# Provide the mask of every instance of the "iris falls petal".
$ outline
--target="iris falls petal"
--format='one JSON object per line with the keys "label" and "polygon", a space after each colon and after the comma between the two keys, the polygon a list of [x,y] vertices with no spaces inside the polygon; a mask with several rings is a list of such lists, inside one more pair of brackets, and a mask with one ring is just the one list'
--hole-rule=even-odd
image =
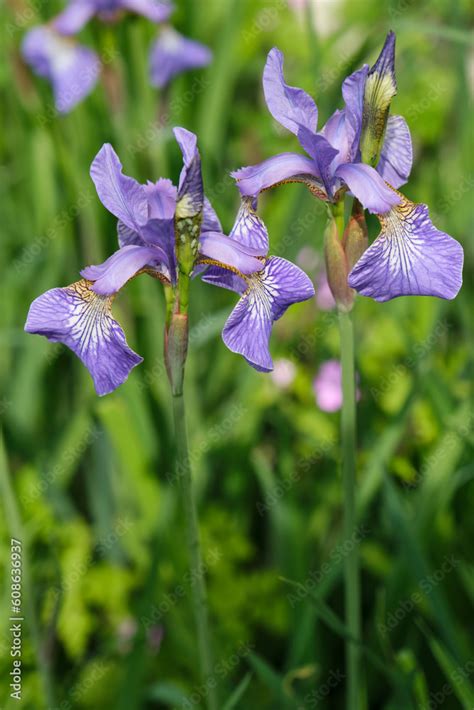
{"label": "iris falls petal", "polygon": [[268,252],[269,244],[268,230],[256,212],[256,200],[249,197],[243,197],[240,208],[233,227],[229,236],[243,246],[255,250],[260,256],[266,256]]}
{"label": "iris falls petal", "polygon": [[350,273],[348,281],[349,285],[363,295],[371,297],[378,301],[386,301],[403,295],[425,295],[436,296],[447,299],[452,299],[457,295],[462,283],[463,250],[460,244],[454,239],[434,226],[429,217],[427,205],[414,203],[399,193],[401,203],[393,207],[387,214],[378,216],[381,223],[381,232],[374,242],[363,254]]}
{"label": "iris falls petal", "polygon": [[282,316],[291,304],[308,299],[314,295],[314,289],[310,280],[302,270],[286,260],[278,257],[269,257],[263,270],[247,278],[248,287],[227,321],[222,334],[224,342],[231,351],[241,354],[256,370],[265,371],[273,370],[273,364],[269,349],[269,342],[273,322]]}
{"label": "iris falls petal", "polygon": [[31,305],[25,327],[26,332],[42,335],[54,342],[62,342],[74,352],[88,369],[93,379],[97,394],[104,395],[111,392],[126,380],[132,368],[142,362],[142,358],[129,348],[121,327],[111,314],[112,296],[99,296],[90,289],[91,283],[85,279],[64,288],[55,288],[38,297]]}

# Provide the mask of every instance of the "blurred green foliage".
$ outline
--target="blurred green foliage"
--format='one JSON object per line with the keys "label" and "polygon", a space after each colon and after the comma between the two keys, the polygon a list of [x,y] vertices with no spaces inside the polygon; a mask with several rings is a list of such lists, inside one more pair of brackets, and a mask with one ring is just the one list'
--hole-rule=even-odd
{"label": "blurred green foliage", "polygon": [[[64,119],[54,114],[49,87],[22,64],[18,46],[28,27],[51,17],[60,4],[9,0],[0,7],[2,29],[0,162],[2,218],[0,348],[2,447],[0,451],[1,531],[0,666],[2,708],[16,707],[9,695],[9,537],[22,539],[24,556],[23,708],[147,708],[202,707],[206,692],[200,686],[178,486],[174,480],[168,385],[162,364],[163,299],[158,284],[143,277],[130,285],[114,307],[132,345],[146,360],[117,392],[99,401],[85,369],[68,350],[22,332],[29,303],[43,290],[75,281],[83,264],[101,262],[116,246],[115,222],[96,198],[88,173],[90,162],[105,140],[113,143],[128,173],[141,180],[179,175],[180,158],[170,127],[180,124],[198,133],[207,192],[227,229],[231,226],[239,198],[228,171],[296,147],[294,136],[279,129],[264,106],[260,77],[267,51],[276,44],[285,53],[287,80],[315,94],[322,123],[341,102],[340,82],[354,68],[375,58],[388,29],[396,29],[398,94],[392,109],[408,118],[416,159],[406,195],[429,204],[437,225],[462,241],[466,254],[465,285],[455,302],[402,298],[382,305],[359,297],[355,312],[361,398],[359,406],[359,542],[363,564],[363,684],[366,708],[473,708],[474,507],[472,409],[473,130],[470,108],[474,88],[469,0],[317,1],[313,18],[288,8],[285,0],[178,0],[173,22],[179,30],[211,46],[215,59],[209,69],[182,76],[160,95],[147,84],[147,49],[156,30],[144,20],[130,17],[117,26],[90,25],[80,37],[101,52],[116,50],[93,94]],[[311,383],[322,361],[339,355],[335,314],[319,311],[314,301],[294,307],[274,329],[273,357],[291,359],[297,368],[294,382],[285,390],[225,349],[218,335],[234,296],[195,281],[192,294],[192,333],[187,379],[190,445],[199,505],[222,708],[343,708],[344,689],[341,561],[343,557],[337,414],[323,414],[316,407]],[[325,212],[299,184],[268,192],[261,201],[274,253],[294,259],[305,246],[321,254]]]}

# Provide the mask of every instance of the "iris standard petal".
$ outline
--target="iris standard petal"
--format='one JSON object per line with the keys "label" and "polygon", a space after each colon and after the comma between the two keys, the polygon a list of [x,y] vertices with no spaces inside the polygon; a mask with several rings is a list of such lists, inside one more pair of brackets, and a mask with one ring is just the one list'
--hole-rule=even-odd
{"label": "iris standard petal", "polygon": [[91,289],[99,295],[111,295],[116,293],[141,269],[150,262],[166,262],[166,257],[163,251],[155,247],[146,247],[130,245],[120,249],[113,254],[100,265],[92,265],[85,268],[80,272],[82,277],[93,282]]}
{"label": "iris standard petal", "polygon": [[277,48],[273,48],[268,55],[263,75],[263,86],[266,103],[272,115],[278,122],[289,130],[296,134],[302,125],[314,133],[317,127],[318,112],[314,100],[302,89],[289,86],[285,83],[283,71],[283,55]]}
{"label": "iris standard petal", "polygon": [[322,199],[327,199],[323,184],[321,183],[317,169],[313,161],[308,157],[294,153],[282,153],[266,160],[256,165],[245,167],[231,173],[232,177],[236,180],[241,194],[245,196],[256,196],[262,191],[286,182],[303,182],[315,194]]}
{"label": "iris standard petal", "polygon": [[381,232],[374,242],[363,254],[350,273],[348,281],[349,285],[363,295],[371,297],[378,301],[386,301],[399,296],[408,295],[428,295],[451,299],[457,295],[462,283],[463,249],[457,241],[434,226],[430,220],[427,205],[413,203],[398,192],[402,201],[385,215],[379,216],[381,224]]}
{"label": "iris standard petal", "polygon": [[250,274],[263,269],[263,263],[259,259],[259,250],[252,250],[244,247],[231,238],[220,233],[212,232],[206,232],[201,235],[199,246],[199,251],[202,256],[230,267],[244,274]]}
{"label": "iris standard petal", "polygon": [[195,134],[181,127],[173,128],[173,132],[182,152],[184,165],[180,174],[178,190],[178,197],[176,209],[176,217],[180,219],[189,217],[190,218],[195,217],[202,213],[204,200],[200,155],[197,146],[197,138]]}
{"label": "iris standard petal", "polygon": [[212,51],[206,46],[198,42],[185,37],[168,26],[162,30],[159,37],[152,46],[150,53],[150,77],[152,85],[161,88],[168,84],[172,78],[188,70],[206,67],[212,60]]}
{"label": "iris standard petal", "polygon": [[339,166],[336,171],[336,175],[342,179],[347,185],[352,193],[362,204],[367,209],[372,213],[381,214],[388,212],[393,205],[400,203],[400,198],[397,193],[388,186],[375,169],[368,165],[360,163],[355,164],[351,163],[347,163]]}
{"label": "iris standard petal", "polygon": [[52,22],[52,26],[60,33],[64,35],[72,35],[78,33],[91,18],[93,17],[97,10],[96,2],[93,0],[70,0],[68,5]]}
{"label": "iris standard petal", "polygon": [[277,257],[269,257],[262,272],[249,276],[247,290],[234,309],[226,323],[222,335],[224,342],[231,351],[242,354],[255,369],[267,372],[274,368],[269,349],[269,341],[273,322],[282,316],[291,304],[308,299],[314,295],[314,289],[310,280],[302,270],[284,259]]}
{"label": "iris standard petal", "polygon": [[148,218],[148,208],[147,197],[144,187],[134,179],[123,174],[120,160],[110,144],[104,144],[92,162],[90,170],[90,174],[96,188],[99,198],[105,207],[128,227],[136,232],[140,232],[140,225],[145,224]]}
{"label": "iris standard petal", "polygon": [[331,170],[335,170],[338,165],[343,162],[351,162],[349,138],[347,127],[346,114],[345,110],[336,110],[328,120],[321,130],[320,134],[329,142],[332,147],[338,151],[331,164]]}
{"label": "iris standard petal", "polygon": [[256,205],[256,199],[248,197],[243,197],[241,203],[235,222],[229,236],[244,247],[254,250],[256,255],[267,256],[269,245],[269,239],[266,227],[255,211]]}
{"label": "iris standard petal", "polygon": [[55,288],[38,297],[31,305],[25,327],[26,332],[42,335],[54,342],[62,342],[74,352],[88,369],[93,379],[97,394],[104,395],[114,390],[126,380],[132,368],[142,362],[142,358],[128,347],[122,328],[111,316],[111,308],[113,297],[99,296],[90,289],[90,283],[84,279],[65,288]]}
{"label": "iris standard petal", "polygon": [[316,168],[319,177],[329,198],[332,199],[333,195],[333,180],[332,163],[338,154],[338,150],[331,146],[324,136],[312,133],[302,126],[298,132],[298,139],[301,145],[312,159]]}
{"label": "iris standard petal", "polygon": [[349,147],[349,154],[348,158],[353,162],[357,157],[359,147],[362,125],[364,93],[369,67],[368,65],[364,65],[361,69],[353,73],[344,80],[342,87],[342,92],[345,103],[346,125]]}
{"label": "iris standard petal", "polygon": [[412,167],[413,155],[411,137],[407,123],[403,117],[397,115],[388,117],[387,126],[379,162],[376,169],[386,182],[387,182],[395,188],[398,188],[407,182]]}
{"label": "iris standard petal", "polygon": [[130,11],[143,16],[156,23],[160,23],[166,21],[172,12],[173,8],[172,4],[170,3],[159,0],[120,0],[120,5],[124,8]]}

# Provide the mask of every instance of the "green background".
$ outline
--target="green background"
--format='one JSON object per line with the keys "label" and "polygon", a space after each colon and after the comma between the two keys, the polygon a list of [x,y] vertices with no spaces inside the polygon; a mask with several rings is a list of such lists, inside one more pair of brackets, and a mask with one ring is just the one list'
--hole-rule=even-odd
{"label": "green background", "polygon": [[[236,296],[195,280],[191,297],[191,340],[186,379],[191,457],[198,497],[221,708],[343,708],[344,696],[344,639],[341,564],[350,544],[358,544],[362,560],[364,704],[368,708],[474,708],[474,470],[472,452],[472,246],[474,169],[472,159],[473,54],[468,0],[317,2],[314,23],[280,1],[231,0],[179,1],[172,22],[179,31],[209,45],[215,54],[211,67],[181,76],[161,94],[148,85],[147,52],[156,30],[147,20],[129,16],[113,27],[91,22],[79,38],[108,58],[103,78],[91,96],[63,119],[55,115],[49,86],[21,62],[18,45],[29,27],[53,16],[59,3],[9,1],[0,7],[2,30],[0,164],[1,265],[0,370],[3,443],[1,450],[0,706],[4,708],[163,708],[204,706],[205,691],[200,684],[179,490],[174,480],[170,396],[162,362],[163,298],[160,284],[144,276],[128,285],[113,307],[132,347],[146,359],[117,392],[99,399],[86,370],[66,348],[22,332],[30,301],[47,289],[74,282],[83,265],[100,262],[116,248],[115,220],[100,204],[89,176],[89,164],[104,142],[111,141],[129,174],[142,181],[163,176],[178,180],[181,158],[170,128],[179,124],[198,133],[206,191],[228,231],[238,207],[238,194],[228,172],[283,151],[298,150],[295,138],[275,123],[262,100],[261,75],[268,50],[276,44],[286,55],[286,79],[316,96],[321,124],[341,103],[341,80],[365,61],[374,62],[389,28],[397,31],[397,93],[391,111],[405,115],[412,132],[415,160],[406,196],[429,204],[434,222],[463,243],[466,256],[464,287],[455,301],[406,297],[382,304],[358,297],[355,312],[359,382],[358,485],[360,523],[355,540],[343,541],[338,414],[325,414],[316,407],[312,383],[322,361],[339,356],[336,313],[320,311],[314,300],[291,308],[273,330],[272,357],[291,359],[297,368],[294,382],[285,390],[226,349],[219,334]],[[300,262],[318,285],[325,211],[302,185],[287,185],[267,193],[260,202],[274,253]],[[23,542],[23,701],[9,700],[10,644],[10,536]],[[378,224],[368,220],[373,237]]]}

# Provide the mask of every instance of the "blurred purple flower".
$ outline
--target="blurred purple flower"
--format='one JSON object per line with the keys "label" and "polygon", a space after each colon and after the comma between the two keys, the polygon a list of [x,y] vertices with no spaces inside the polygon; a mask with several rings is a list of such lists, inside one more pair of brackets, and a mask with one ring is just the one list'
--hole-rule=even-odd
{"label": "blurred purple flower", "polygon": [[[280,318],[291,304],[306,300],[314,296],[314,288],[309,278],[299,267],[282,258],[268,255],[269,242],[267,230],[255,211],[256,201],[249,198],[243,198],[241,207],[229,236],[227,245],[219,243],[213,253],[209,250],[205,252],[210,259],[203,259],[202,264],[211,264],[203,276],[203,280],[214,285],[232,290],[240,295],[240,299],[226,322],[222,335],[225,344],[232,351],[242,355],[256,370],[268,372],[274,368],[269,349],[269,342],[273,323]],[[241,267],[227,259],[223,247],[231,245],[241,251],[245,258],[242,262],[245,266],[250,259],[254,259],[256,266],[244,272]]]}
{"label": "blurred purple flower", "polygon": [[[334,412],[341,409],[343,401],[341,366],[338,360],[333,359],[327,361],[322,364],[313,382],[313,387],[317,404],[322,411],[329,412]],[[360,393],[357,388],[356,398],[360,400]]]}
{"label": "blurred purple flower", "polygon": [[151,651],[155,654],[159,652],[164,636],[164,627],[161,625],[153,625],[148,629],[147,636],[148,645]]}
{"label": "blurred purple flower", "polygon": [[339,203],[348,189],[369,212],[376,213],[381,224],[381,234],[363,254],[349,275],[348,284],[364,295],[383,301],[403,295],[432,295],[452,300],[458,292],[462,282],[463,251],[459,243],[447,234],[436,229],[430,219],[426,205],[412,203],[395,189],[406,183],[412,167],[412,149],[409,128],[401,116],[388,116],[390,102],[396,91],[394,64],[395,48],[395,34],[389,33],[379,57],[371,70],[367,64],[344,80],[342,88],[345,107],[332,115],[321,131],[317,132],[318,110],[313,100],[304,90],[286,85],[283,74],[283,55],[275,47],[269,53],[263,77],[264,94],[270,112],[279,123],[294,133],[309,157],[294,153],[283,153],[256,165],[243,168],[233,173],[242,195],[249,196],[285,182],[302,182],[319,198],[330,203]]}
{"label": "blurred purple flower", "polygon": [[175,76],[189,70],[206,66],[212,61],[212,52],[204,45],[183,36],[170,27],[166,27],[161,31],[160,35],[151,48],[150,57],[150,73],[152,85],[161,88],[165,86]]}
{"label": "blurred purple flower", "polygon": [[129,11],[143,16],[155,23],[161,23],[168,19],[173,9],[172,4],[161,0],[70,0],[66,8],[53,21],[54,28],[63,35],[70,35],[78,33],[92,17],[97,16],[106,21],[112,20],[121,11]]}
{"label": "blurred purple flower", "polygon": [[284,358],[275,359],[274,367],[271,376],[273,382],[279,389],[287,389],[294,381],[296,374],[296,366],[292,361]]}
{"label": "blurred purple flower", "polygon": [[36,74],[49,80],[52,85],[56,109],[61,113],[67,113],[93,90],[100,73],[100,61],[96,53],[68,38],[63,37],[48,26],[38,26],[29,31],[24,38],[21,49],[24,59],[32,68]]}

